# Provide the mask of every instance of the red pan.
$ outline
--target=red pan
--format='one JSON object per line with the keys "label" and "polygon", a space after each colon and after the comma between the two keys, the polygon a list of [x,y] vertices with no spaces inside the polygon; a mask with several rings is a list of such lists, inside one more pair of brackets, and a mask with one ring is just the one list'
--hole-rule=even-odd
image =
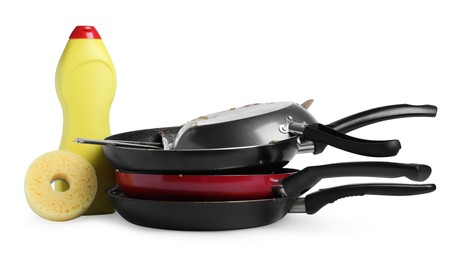
{"label": "red pan", "polygon": [[217,175],[181,174],[161,174],[135,173],[118,171],[116,175],[116,181],[122,192],[130,198],[161,200],[204,201],[219,201],[261,199],[286,196],[282,189],[282,181],[289,183],[298,190],[308,190],[320,180],[325,178],[358,176],[391,178],[404,177],[414,181],[425,181],[429,176],[432,170],[429,166],[418,164],[406,164],[386,162],[350,162],[308,167],[300,171],[292,169],[283,169],[267,174],[248,174],[244,173],[239,175],[233,174],[227,175],[221,174]]}

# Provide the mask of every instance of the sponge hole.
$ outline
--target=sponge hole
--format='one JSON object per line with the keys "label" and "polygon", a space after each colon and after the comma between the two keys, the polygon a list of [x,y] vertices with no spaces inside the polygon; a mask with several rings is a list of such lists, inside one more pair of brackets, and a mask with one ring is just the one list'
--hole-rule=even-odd
{"label": "sponge hole", "polygon": [[53,179],[50,184],[53,191],[58,192],[63,192],[67,191],[70,187],[68,182],[64,179],[61,179],[57,178],[59,179]]}

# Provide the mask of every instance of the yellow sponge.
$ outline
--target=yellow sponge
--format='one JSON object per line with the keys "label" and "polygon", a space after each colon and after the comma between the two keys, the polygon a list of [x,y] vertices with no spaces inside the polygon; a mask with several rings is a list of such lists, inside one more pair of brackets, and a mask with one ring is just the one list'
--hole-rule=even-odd
{"label": "yellow sponge", "polygon": [[[58,150],[43,154],[33,161],[27,171],[25,179],[25,191],[28,204],[35,213],[46,219],[56,221],[63,221],[73,219],[85,213],[95,197],[97,189],[97,179],[94,168],[88,161],[78,154],[63,150]],[[52,183],[56,181],[62,181],[68,184],[69,188],[64,191],[55,191],[52,187]]]}

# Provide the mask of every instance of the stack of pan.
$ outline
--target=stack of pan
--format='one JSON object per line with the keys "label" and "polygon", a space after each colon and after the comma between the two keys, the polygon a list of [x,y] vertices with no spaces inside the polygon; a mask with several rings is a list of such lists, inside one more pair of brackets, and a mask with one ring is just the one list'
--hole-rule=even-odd
{"label": "stack of pan", "polygon": [[[432,192],[437,187],[433,184],[411,184],[377,183],[346,185],[322,190],[300,197],[323,178],[357,176],[391,178],[404,177],[414,181],[424,181],[431,175],[431,169],[428,165],[385,162],[350,162],[308,167],[302,170],[283,168],[297,153],[308,152],[319,154],[328,145],[356,154],[375,157],[395,156],[401,147],[398,140],[375,141],[356,138],[345,134],[351,131],[376,122],[405,117],[434,117],[438,111],[435,106],[394,105],[372,109],[344,118],[327,125],[319,124],[307,110],[310,101],[300,105],[290,102],[255,104],[220,112],[195,119],[182,126],[141,130],[113,135],[101,142],[106,156],[117,169],[116,178],[117,186],[109,189],[108,193],[115,208],[122,217],[134,224],[150,227],[183,230],[225,230],[255,227],[274,223],[290,212],[302,212],[313,214],[327,204],[344,197],[369,194],[382,195],[412,195]],[[92,142],[81,138],[80,142]]]}

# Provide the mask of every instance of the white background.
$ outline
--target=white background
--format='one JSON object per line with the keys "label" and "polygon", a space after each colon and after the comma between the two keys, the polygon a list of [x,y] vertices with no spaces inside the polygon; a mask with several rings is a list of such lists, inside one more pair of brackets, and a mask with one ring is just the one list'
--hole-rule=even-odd
{"label": "white background", "polygon": [[[239,257],[259,259],[335,259],[462,259],[462,196],[463,175],[461,164],[461,96],[463,61],[463,7],[460,1],[250,1],[18,1],[0,2],[0,83],[2,174],[2,207],[0,217],[1,259],[18,259],[23,256],[45,259],[82,259],[91,255],[93,259],[189,258],[232,259]],[[310,110],[321,123],[329,123],[339,118],[374,107],[393,104],[433,104],[439,107],[438,117],[402,119],[372,125],[351,134],[359,137],[374,139],[401,139],[403,149],[396,157],[376,160],[423,163],[433,166],[433,173],[427,182],[437,184],[437,191],[426,195],[407,197],[366,196],[344,199],[328,206],[315,215],[291,214],[273,225],[246,230],[221,232],[182,232],[144,228],[127,223],[118,214],[82,217],[68,222],[50,222],[35,215],[26,204],[23,186],[25,173],[30,163],[41,154],[58,148],[61,134],[62,116],[54,85],[55,69],[69,35],[76,25],[94,25],[100,33],[113,60],[118,75],[118,87],[111,111],[111,131],[115,133],[148,128],[178,125],[201,115],[256,102],[316,100]],[[328,148],[322,155],[299,154],[288,166],[298,168],[320,164],[371,159]],[[323,180],[315,189],[349,183],[379,181],[362,178]],[[410,183],[405,178],[393,182]]]}

